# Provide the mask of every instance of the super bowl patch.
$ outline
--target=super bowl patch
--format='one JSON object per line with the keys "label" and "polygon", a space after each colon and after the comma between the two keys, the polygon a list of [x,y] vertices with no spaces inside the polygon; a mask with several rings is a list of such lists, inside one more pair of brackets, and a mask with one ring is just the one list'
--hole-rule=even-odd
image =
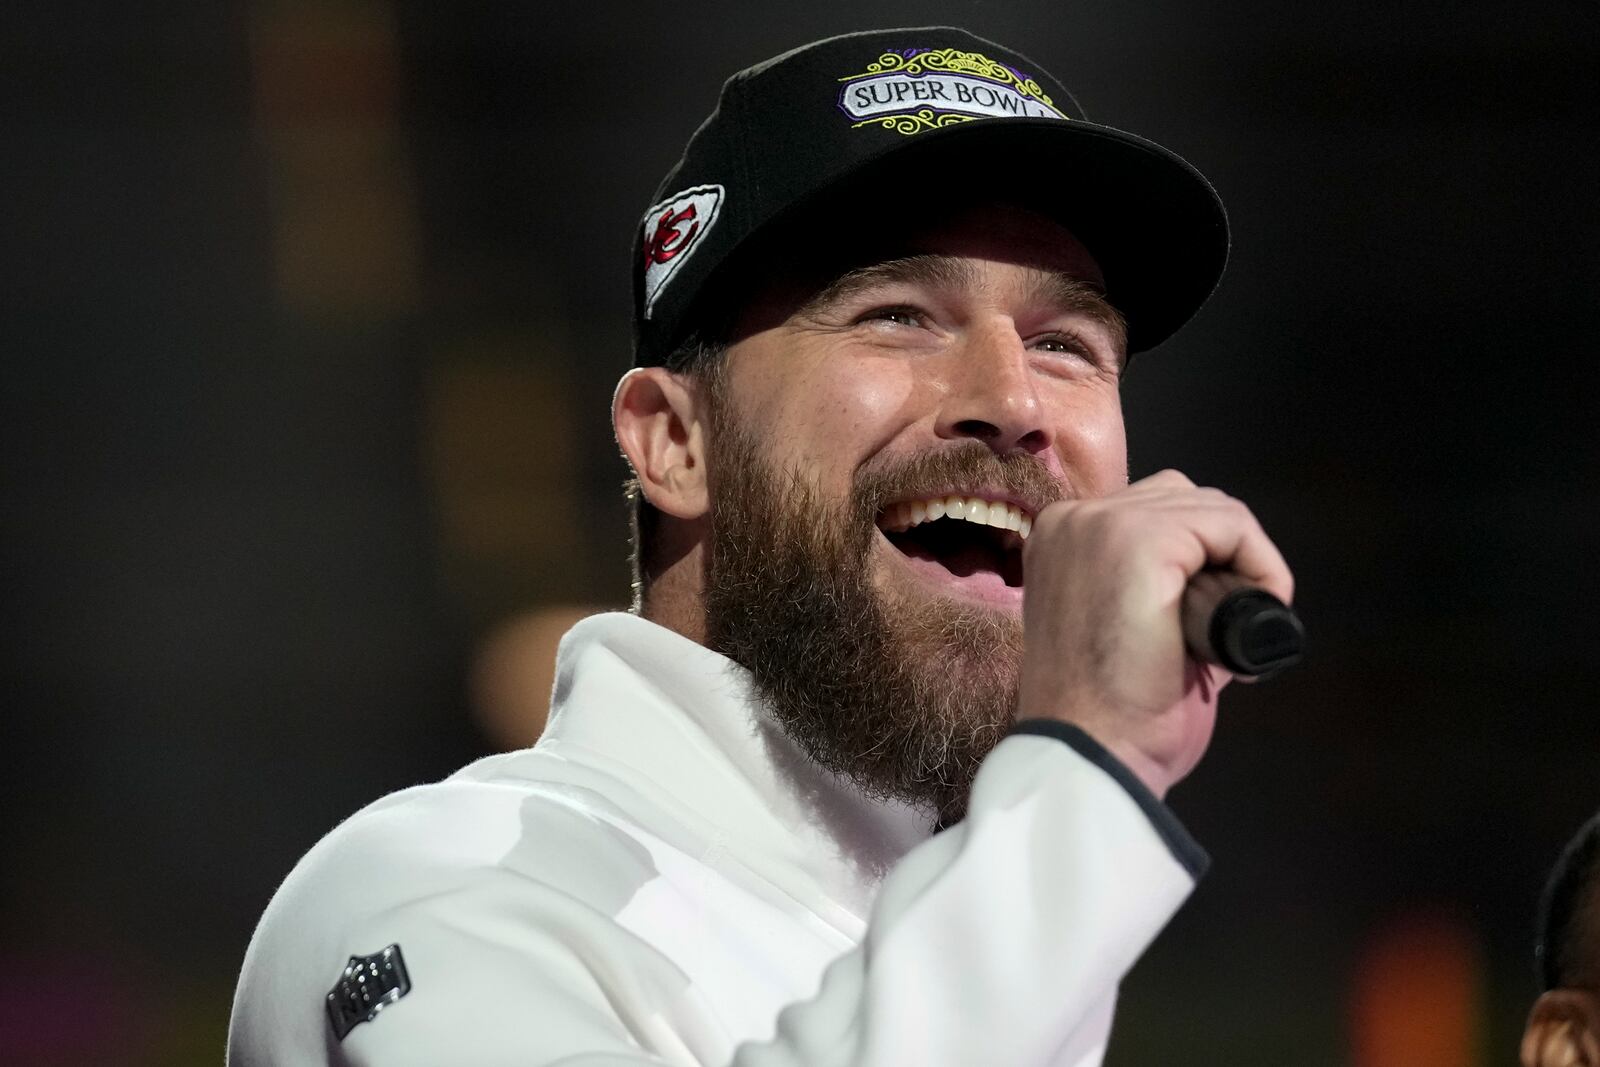
{"label": "super bowl patch", "polygon": [[909,49],[884,53],[863,72],[844,77],[837,107],[853,121],[854,128],[876,125],[907,135],[977,118],[1014,117],[1066,118],[1033,78],[982,54],[952,49]]}
{"label": "super bowl patch", "polygon": [[376,953],[366,956],[351,956],[336,986],[326,996],[326,1013],[336,1036],[341,1042],[356,1025],[374,1020],[384,1008],[396,1002],[411,991],[411,983],[398,944],[392,944]]}
{"label": "super bowl patch", "polygon": [[704,238],[716,221],[725,193],[723,185],[706,185],[687,189],[650,208],[643,219],[644,291],[644,314],[647,319],[660,292]]}

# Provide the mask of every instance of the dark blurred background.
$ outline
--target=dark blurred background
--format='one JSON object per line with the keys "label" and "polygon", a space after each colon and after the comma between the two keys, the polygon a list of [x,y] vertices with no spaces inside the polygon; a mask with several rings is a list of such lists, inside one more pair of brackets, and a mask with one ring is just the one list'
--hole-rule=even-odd
{"label": "dark blurred background", "polygon": [[1162,141],[1207,171],[1231,208],[1236,251],[1222,288],[1188,330],[1134,366],[1125,393],[1137,475],[1173,465],[1250,501],[1297,569],[1313,654],[1301,669],[1231,697],[1209,760],[1172,802],[1215,859],[1199,893],[1127,982],[1110,1064],[1439,1065],[1507,1064],[1534,988],[1530,951],[1537,890],[1561,843],[1600,802],[1600,654],[1596,654],[1596,423],[1598,12],[1592,0],[1394,5],[1161,0],[536,4],[486,0],[159,0],[133,5],[68,1],[0,13],[0,636],[0,1063],[217,1064],[233,982],[255,918],[295,859],[338,820],[381,792],[434,777],[537,730],[553,636],[576,613],[626,603],[625,520],[607,414],[610,389],[629,361],[628,245],[635,220],[730,71],[816,36],[880,25],[955,22],[1018,47],[1063,78],[1094,118]]}

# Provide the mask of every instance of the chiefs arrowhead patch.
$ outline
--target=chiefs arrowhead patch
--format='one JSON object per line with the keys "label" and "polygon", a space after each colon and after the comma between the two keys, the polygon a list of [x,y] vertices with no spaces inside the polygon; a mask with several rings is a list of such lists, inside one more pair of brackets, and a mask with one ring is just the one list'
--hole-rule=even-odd
{"label": "chiefs arrowhead patch", "polygon": [[650,208],[643,219],[644,293],[643,317],[648,318],[661,291],[703,240],[716,221],[725,195],[722,185],[704,185],[685,190]]}

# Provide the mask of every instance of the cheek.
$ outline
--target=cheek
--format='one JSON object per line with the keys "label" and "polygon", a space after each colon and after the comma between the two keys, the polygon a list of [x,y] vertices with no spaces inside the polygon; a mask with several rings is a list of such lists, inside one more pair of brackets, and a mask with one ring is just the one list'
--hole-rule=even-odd
{"label": "cheek", "polygon": [[856,467],[876,453],[916,418],[917,387],[910,368],[902,361],[860,359],[818,365],[792,378],[762,406],[766,422],[760,427],[780,461],[807,469],[815,482],[849,481]]}
{"label": "cheek", "polygon": [[1098,399],[1095,403],[1079,405],[1057,434],[1058,448],[1065,468],[1082,489],[1094,495],[1104,495],[1126,486],[1128,479],[1128,461],[1126,435],[1119,394]]}

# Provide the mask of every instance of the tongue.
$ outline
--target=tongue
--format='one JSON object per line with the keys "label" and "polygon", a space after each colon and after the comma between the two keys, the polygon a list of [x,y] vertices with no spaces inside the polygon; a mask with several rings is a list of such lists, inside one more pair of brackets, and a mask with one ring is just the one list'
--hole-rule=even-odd
{"label": "tongue", "polygon": [[999,574],[1001,561],[998,552],[994,548],[975,542],[967,542],[958,546],[942,546],[941,551],[935,552],[923,545],[915,543],[900,545],[903,552],[912,558],[936,562],[956,576],[965,577],[978,573]]}

